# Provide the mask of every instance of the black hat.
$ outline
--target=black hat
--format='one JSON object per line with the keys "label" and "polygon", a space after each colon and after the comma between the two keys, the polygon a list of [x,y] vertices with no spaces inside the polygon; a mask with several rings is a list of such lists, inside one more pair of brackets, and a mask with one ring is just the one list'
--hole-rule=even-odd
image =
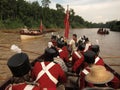
{"label": "black hat", "polygon": [[58,54],[57,50],[54,48],[49,48],[45,49],[45,60],[48,61],[52,61],[54,57],[56,57]]}
{"label": "black hat", "polygon": [[57,38],[57,36],[53,35],[52,34],[51,39],[52,39],[56,40]]}
{"label": "black hat", "polygon": [[86,51],[84,54],[84,58],[85,62],[87,62],[89,64],[93,64],[95,61],[96,53],[90,50]]}
{"label": "black hat", "polygon": [[99,46],[100,45],[92,45],[91,48],[91,50],[95,52],[96,53],[98,53],[100,51]]}
{"label": "black hat", "polygon": [[30,65],[29,60],[27,54],[23,53],[18,53],[14,55],[9,59],[7,64],[11,71],[13,75],[13,76],[17,77],[21,77],[28,73],[30,69]]}
{"label": "black hat", "polygon": [[62,48],[65,44],[65,42],[60,40],[59,38],[57,41],[57,47]]}
{"label": "black hat", "polygon": [[85,44],[81,44],[78,46],[78,50],[83,51],[85,48]]}

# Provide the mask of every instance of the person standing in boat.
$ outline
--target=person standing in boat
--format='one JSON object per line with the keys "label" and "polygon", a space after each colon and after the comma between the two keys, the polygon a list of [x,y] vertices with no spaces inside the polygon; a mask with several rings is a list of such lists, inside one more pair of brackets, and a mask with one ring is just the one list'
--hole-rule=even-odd
{"label": "person standing in boat", "polygon": [[69,48],[71,48],[71,52],[75,51],[77,48],[77,35],[75,34],[73,34],[72,38],[69,43]]}
{"label": "person standing in boat", "polygon": [[30,78],[30,73],[31,67],[29,61],[28,55],[24,53],[19,53],[14,55],[9,59],[7,64],[13,75],[12,81],[10,85],[7,86],[5,90],[41,90],[40,86],[36,81],[35,84],[32,80],[32,78]]}
{"label": "person standing in boat", "polygon": [[34,78],[35,82],[38,82],[42,88],[42,90],[56,90],[57,88],[57,86],[58,82],[62,82],[62,83],[66,82],[66,76],[64,72],[60,66],[60,65],[55,63],[54,61],[53,63],[53,57],[55,56],[56,52],[57,51],[51,48],[47,48],[45,51],[44,56],[44,61],[40,62],[36,62],[33,68],[32,73],[32,78]]}

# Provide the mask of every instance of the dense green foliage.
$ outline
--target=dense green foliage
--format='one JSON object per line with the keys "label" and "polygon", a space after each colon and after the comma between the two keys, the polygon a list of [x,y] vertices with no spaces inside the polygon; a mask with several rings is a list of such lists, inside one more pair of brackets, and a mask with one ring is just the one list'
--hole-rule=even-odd
{"label": "dense green foliage", "polygon": [[[42,5],[41,7],[37,1],[30,3],[32,2],[27,2],[24,0],[0,0],[0,29],[7,28],[20,28],[26,26],[30,28],[39,28],[41,20],[42,20],[43,24],[45,28],[64,28],[65,9],[59,4],[56,4],[56,11],[55,9],[51,9],[50,10],[49,5],[51,2],[50,0],[43,0],[41,1]],[[99,24],[93,23],[86,21],[81,17],[77,15],[75,15],[75,13],[73,9],[70,9],[70,24],[71,28],[75,28],[92,27],[102,27],[100,26],[104,24]]]}

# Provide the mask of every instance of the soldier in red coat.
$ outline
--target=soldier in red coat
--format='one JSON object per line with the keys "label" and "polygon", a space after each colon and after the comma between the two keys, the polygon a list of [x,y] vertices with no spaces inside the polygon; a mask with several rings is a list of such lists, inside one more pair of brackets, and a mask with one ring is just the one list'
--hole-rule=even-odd
{"label": "soldier in red coat", "polygon": [[118,89],[120,86],[120,80],[110,72],[106,70],[107,69],[103,66],[99,65],[95,65],[91,67],[93,68],[90,69],[90,73],[88,73],[85,77],[86,83],[88,87],[111,87],[115,89]]}
{"label": "soldier in red coat", "polygon": [[[90,69],[96,65],[95,61],[96,53],[95,53],[92,51],[89,50],[84,53],[84,57],[86,59],[84,59],[86,63],[87,61],[88,66],[84,69],[83,69],[81,73],[80,71],[80,77],[81,75],[80,82],[80,90],[81,90],[86,87],[89,86],[93,87],[95,85],[91,83],[86,83],[85,78],[86,75],[90,73],[89,72],[92,70]],[[119,87],[120,83],[120,82],[118,78],[114,76],[109,82],[107,85],[111,87],[116,89],[117,88]],[[97,63],[97,65],[98,65],[98,64]],[[102,68],[102,65],[101,66]],[[103,76],[103,78],[104,78],[104,77]],[[105,85],[105,84],[104,83],[104,85]]]}
{"label": "soldier in red coat", "polygon": [[65,51],[63,47],[65,46],[65,43],[59,39],[57,41],[57,49],[59,53],[60,58],[62,58],[64,62],[69,62],[69,57],[68,59],[69,54],[66,50]]}
{"label": "soldier in red coat", "polygon": [[7,64],[13,75],[12,81],[14,82],[12,83],[11,84],[7,86],[5,90],[43,90],[41,89],[39,84],[35,82],[31,82],[30,76],[29,73],[31,69],[29,61],[28,55],[24,53],[19,53],[14,55],[9,59]]}
{"label": "soldier in red coat", "polygon": [[104,62],[102,58],[98,56],[100,55],[99,54],[100,50],[99,45],[92,45],[91,48],[92,51],[96,53],[95,63],[94,61],[95,65],[103,65],[104,67]]}
{"label": "soldier in red coat", "polygon": [[32,73],[32,77],[34,78],[35,82],[38,82],[42,88],[43,90],[47,89],[47,90],[51,89],[52,90],[56,90],[56,89],[58,82],[62,82],[62,83],[66,82],[66,77],[64,72],[61,68],[60,65],[53,62],[53,57],[55,56],[56,52],[55,50],[51,48],[47,48],[45,51],[44,60],[43,62],[36,62],[33,68]]}
{"label": "soldier in red coat", "polygon": [[51,37],[51,41],[55,47],[56,45],[57,47],[57,36],[53,35]]}
{"label": "soldier in red coat", "polygon": [[84,60],[83,51],[85,47],[85,45],[81,44],[78,46],[78,49],[72,53],[72,65],[73,63],[72,70],[75,72],[80,72],[80,68],[81,70],[83,68],[83,64]]}

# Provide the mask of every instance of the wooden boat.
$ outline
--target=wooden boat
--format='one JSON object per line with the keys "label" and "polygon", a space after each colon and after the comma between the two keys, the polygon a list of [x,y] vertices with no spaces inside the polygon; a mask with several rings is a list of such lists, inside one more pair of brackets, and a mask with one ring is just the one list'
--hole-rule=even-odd
{"label": "wooden boat", "polygon": [[30,30],[24,31],[26,30],[20,30],[20,36],[21,40],[24,40],[37,38],[42,37],[44,34],[52,32],[56,32],[53,30],[52,30],[40,32],[40,30]]}
{"label": "wooden boat", "polygon": [[[65,90],[79,90],[79,87],[77,83],[72,85],[71,85],[68,83],[66,83]],[[5,90],[6,86],[8,86],[12,81],[12,77],[8,79],[0,86],[0,90]],[[117,78],[119,78],[120,81],[120,74],[119,74],[109,66],[106,64],[105,65],[105,66],[107,69],[108,70],[114,74]],[[44,56],[42,55],[37,58],[32,62],[31,63],[32,66],[34,66],[35,62],[38,61],[42,61]],[[68,76],[81,77],[79,75],[70,73],[69,72]]]}
{"label": "wooden boat", "polygon": [[109,31],[105,29],[103,31],[103,28],[100,28],[97,32],[97,34],[105,35],[109,34]]}

